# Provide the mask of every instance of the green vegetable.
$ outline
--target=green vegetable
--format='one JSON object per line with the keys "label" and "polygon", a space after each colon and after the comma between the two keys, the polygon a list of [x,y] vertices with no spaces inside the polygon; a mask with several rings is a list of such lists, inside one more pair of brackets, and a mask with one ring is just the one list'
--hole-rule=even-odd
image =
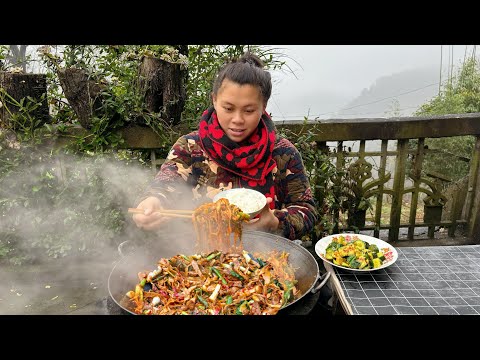
{"label": "green vegetable", "polygon": [[356,240],[354,243],[354,245],[356,249],[361,250],[365,249],[365,245],[364,241],[360,240]]}
{"label": "green vegetable", "polygon": [[363,263],[362,261],[359,267],[359,269],[363,269],[367,267],[368,266],[368,262],[367,261],[363,261]]}
{"label": "green vegetable", "polygon": [[276,279],[275,280],[274,278],[273,283],[277,286],[282,290],[284,290],[284,288],[282,284]]}
{"label": "green vegetable", "polygon": [[265,266],[264,265],[263,261],[260,260],[262,259],[256,258],[250,253],[248,253],[248,255],[251,259],[253,261],[257,263],[261,267]]}
{"label": "green vegetable", "polygon": [[331,249],[327,249],[326,252],[325,256],[327,258],[325,259],[332,260],[333,258],[333,254],[334,250],[330,248]]}
{"label": "green vegetable", "polygon": [[228,295],[226,299],[226,304],[231,304],[233,301],[233,299],[231,295]]}
{"label": "green vegetable", "polygon": [[230,274],[233,276],[243,281],[244,280],[243,276],[242,276],[233,270],[232,271],[231,269]]}
{"label": "green vegetable", "polygon": [[358,262],[356,259],[354,260],[353,261],[349,263],[352,268],[360,268],[361,264],[362,263]]}
{"label": "green vegetable", "polygon": [[227,282],[222,275],[219,270],[214,267],[211,267],[211,270],[217,275],[224,285],[225,285],[229,284]]}
{"label": "green vegetable", "polygon": [[166,277],[167,275],[168,277],[168,273],[164,274],[163,274],[160,272],[159,271],[156,275],[151,278],[151,282],[156,282]]}
{"label": "green vegetable", "polygon": [[290,299],[292,294],[292,290],[294,285],[291,281],[286,280],[285,283],[286,289],[283,295],[282,300],[282,306],[286,305]]}
{"label": "green vegetable", "polygon": [[218,252],[217,253],[213,253],[209,255],[206,259],[209,261],[218,256],[222,253]]}
{"label": "green vegetable", "polygon": [[374,244],[370,244],[368,248],[370,250],[374,253],[378,253],[379,251],[378,247],[376,247],[378,246]]}
{"label": "green vegetable", "polygon": [[343,246],[343,245],[337,242],[332,241],[327,247],[326,250],[331,249],[334,251],[339,249],[339,248]]}
{"label": "green vegetable", "polygon": [[235,314],[236,313],[238,315],[244,315],[249,309],[248,301],[244,300],[237,306]]}
{"label": "green vegetable", "polygon": [[381,266],[382,265],[382,261],[378,258],[374,258],[376,259],[373,259],[373,268],[377,268]]}
{"label": "green vegetable", "polygon": [[199,295],[197,295],[198,300],[207,308],[209,307],[208,302]]}

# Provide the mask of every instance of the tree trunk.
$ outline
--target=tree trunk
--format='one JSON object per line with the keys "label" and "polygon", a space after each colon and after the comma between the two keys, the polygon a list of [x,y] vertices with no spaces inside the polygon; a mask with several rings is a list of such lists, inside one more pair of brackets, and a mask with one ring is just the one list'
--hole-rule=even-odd
{"label": "tree trunk", "polygon": [[[31,101],[26,97],[31,97],[38,106],[32,109],[29,115],[38,122],[37,127],[39,127],[46,123],[50,122],[49,109],[47,99],[47,94],[46,75],[42,74],[28,74],[4,72],[0,72],[0,100],[2,104],[0,107],[0,127],[10,127],[15,129],[19,128],[12,119],[12,115],[19,114],[19,106],[12,104],[12,100],[8,96],[12,97],[15,101],[19,103],[24,99],[23,107],[32,106]],[[42,94],[44,97],[42,101]]]}
{"label": "tree trunk", "polygon": [[154,57],[144,56],[139,69],[138,85],[137,87],[139,92],[143,97],[143,101],[146,109],[153,113],[160,113],[161,118],[171,125],[175,125],[180,122],[186,99],[186,83],[187,71],[181,68],[179,64],[171,63]]}
{"label": "tree trunk", "polygon": [[101,90],[101,86],[92,79],[90,79],[85,69],[67,68],[58,70],[58,75],[61,86],[69,103],[75,112],[82,127],[89,129],[92,125],[92,117],[96,114],[97,110],[101,107],[102,103],[100,95]]}
{"label": "tree trunk", "polygon": [[162,75],[163,69],[163,65],[165,62],[157,58],[144,56],[139,67],[138,86],[138,90],[141,95],[143,95],[143,100],[145,108],[154,113],[160,112],[163,105],[163,98],[162,94],[163,84],[163,79]]}

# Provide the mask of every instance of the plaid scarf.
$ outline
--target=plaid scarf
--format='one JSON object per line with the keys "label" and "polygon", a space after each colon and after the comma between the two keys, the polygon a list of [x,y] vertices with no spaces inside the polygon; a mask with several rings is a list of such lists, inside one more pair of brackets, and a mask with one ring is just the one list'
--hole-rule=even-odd
{"label": "plaid scarf", "polygon": [[274,191],[272,171],[276,166],[276,161],[272,158],[272,154],[275,144],[276,136],[275,127],[272,120],[266,112],[264,112],[257,128],[248,138],[240,143],[237,143],[229,139],[219,124],[216,113],[213,107],[209,107],[202,115],[199,126],[200,145],[205,152],[222,168],[230,172],[239,176],[243,187],[251,188],[259,191],[268,196],[274,197]]}

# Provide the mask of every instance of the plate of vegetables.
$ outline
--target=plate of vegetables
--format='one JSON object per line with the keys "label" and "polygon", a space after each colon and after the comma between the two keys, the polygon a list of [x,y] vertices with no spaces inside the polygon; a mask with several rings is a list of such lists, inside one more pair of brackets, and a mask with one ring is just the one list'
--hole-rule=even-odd
{"label": "plate of vegetables", "polygon": [[336,267],[356,271],[366,272],[367,271],[373,271],[385,268],[393,264],[398,259],[398,254],[395,248],[388,243],[380,239],[366,235],[360,234],[352,234],[344,233],[338,234],[330,235],[321,239],[316,243],[315,248],[316,253],[322,260],[327,262]]}

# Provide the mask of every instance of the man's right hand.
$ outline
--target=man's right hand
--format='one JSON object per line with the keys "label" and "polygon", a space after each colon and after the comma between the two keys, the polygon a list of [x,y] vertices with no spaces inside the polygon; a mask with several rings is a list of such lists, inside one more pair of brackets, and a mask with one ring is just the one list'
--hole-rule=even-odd
{"label": "man's right hand", "polygon": [[137,208],[144,209],[144,214],[134,214],[133,219],[137,227],[147,230],[156,230],[160,228],[163,224],[170,219],[155,212],[157,210],[161,210],[162,208],[160,200],[156,197],[149,197],[144,200],[138,204]]}

